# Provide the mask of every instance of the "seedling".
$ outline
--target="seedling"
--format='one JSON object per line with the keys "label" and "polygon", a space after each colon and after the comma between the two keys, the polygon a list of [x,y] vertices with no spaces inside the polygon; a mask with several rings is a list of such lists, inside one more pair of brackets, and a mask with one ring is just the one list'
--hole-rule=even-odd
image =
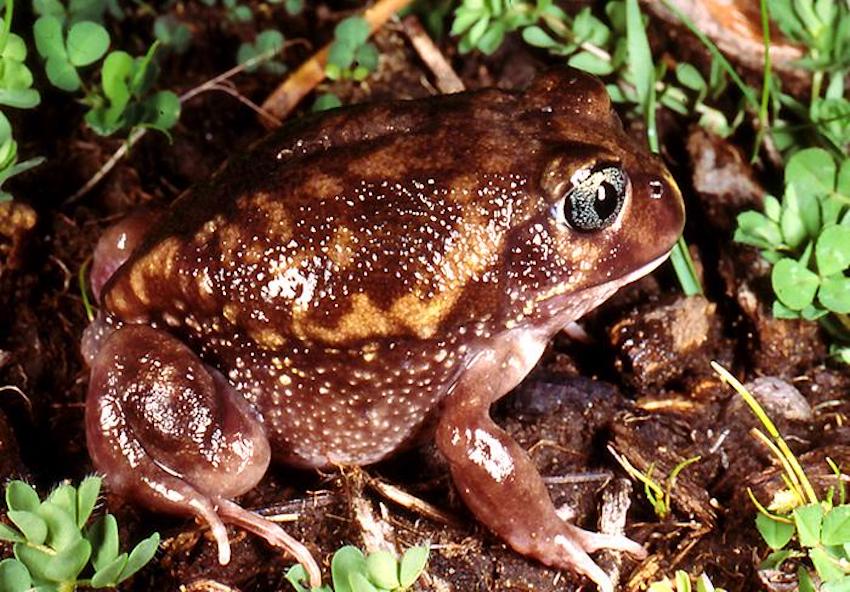
{"label": "seedling", "polygon": [[103,62],[101,74],[102,94],[91,94],[84,100],[92,107],[84,119],[97,134],[109,135],[123,129],[133,129],[139,127],[149,127],[167,134],[169,129],[178,121],[180,110],[180,100],[172,91],[161,91],[151,94],[151,87],[159,72],[152,58],[158,46],[158,41],[149,50],[145,56],[135,58],[123,51],[115,51],[110,53]]}
{"label": "seedling", "polygon": [[[283,49],[284,43],[284,36],[279,30],[265,30],[257,35],[254,43],[244,43],[240,45],[237,55],[237,60],[239,64],[244,64],[252,60],[256,61],[257,57],[268,53],[275,54],[279,53]],[[283,74],[286,70],[286,66],[278,60],[272,59],[268,59],[263,61],[261,65],[249,65],[244,69],[250,73],[260,68],[269,73],[277,75]]]}
{"label": "seedling", "polygon": [[158,16],[154,22],[154,36],[159,40],[162,45],[178,54],[182,54],[187,51],[191,43],[191,32],[187,26],[171,15],[169,14]]}
{"label": "seedling", "polygon": [[303,585],[307,578],[307,574],[301,565],[295,565],[286,573],[286,578],[293,586],[297,592],[402,592],[410,588],[424,571],[428,561],[429,549],[427,545],[409,548],[399,560],[389,551],[378,551],[365,556],[360,550],[353,546],[344,546],[334,554],[331,564],[333,588],[327,585],[310,590]]}
{"label": "seedling", "polygon": [[[32,74],[25,64],[27,53],[26,45],[21,37],[11,32],[11,26],[14,9],[14,0],[6,0],[0,35],[0,105],[16,108],[33,108],[40,103],[40,93],[32,88],[33,79]],[[12,195],[2,189],[2,185],[10,178],[40,164],[45,159],[38,157],[18,162],[18,146],[12,135],[11,125],[6,115],[0,112],[0,202],[11,200]]]}
{"label": "seedling", "polygon": [[376,46],[368,41],[370,33],[369,25],[362,16],[351,16],[338,23],[334,31],[334,41],[329,50],[325,71],[328,78],[332,80],[339,80],[352,79],[360,82],[377,69],[379,55]]}
{"label": "seedling", "polygon": [[669,578],[654,582],[648,587],[648,592],[691,592],[695,589],[698,592],[726,592],[723,588],[715,588],[711,581],[706,574],[702,574],[696,581],[695,588],[693,585],[690,577],[685,571],[677,570],[674,577],[674,581],[670,581]]}
{"label": "seedling", "polygon": [[159,543],[159,534],[155,533],[141,542],[129,553],[119,553],[118,525],[113,515],[107,514],[95,520],[87,527],[100,491],[101,481],[100,477],[88,477],[76,488],[68,484],[59,485],[43,502],[32,487],[22,481],[11,481],[6,489],[7,517],[16,528],[0,523],[0,540],[12,542],[15,557],[0,561],[0,589],[4,592],[27,592],[34,588],[41,590],[73,591],[79,586],[98,588],[114,587],[134,575],[153,558]]}
{"label": "seedling", "polygon": [[652,475],[655,467],[653,462],[644,474],[635,467],[623,456],[617,453],[613,448],[609,446],[609,451],[615,459],[632,478],[644,484],[645,492],[647,498],[659,519],[665,519],[671,514],[672,508],[671,501],[672,493],[678,476],[686,467],[699,461],[701,457],[697,456],[683,460],[675,466],[665,480],[663,486],[655,480]]}

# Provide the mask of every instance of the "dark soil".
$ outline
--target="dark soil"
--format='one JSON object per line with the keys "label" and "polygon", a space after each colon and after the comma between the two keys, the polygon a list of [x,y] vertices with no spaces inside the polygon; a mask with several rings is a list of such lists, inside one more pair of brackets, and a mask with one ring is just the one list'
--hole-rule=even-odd
{"label": "dark soil", "polygon": [[[815,324],[772,319],[768,269],[756,252],[730,241],[736,212],[760,204],[763,179],[777,179],[771,171],[752,170],[743,151],[753,138],[739,138],[742,149],[662,113],[665,154],[686,196],[689,219],[686,236],[704,278],[706,297],[683,298],[669,267],[627,288],[582,322],[588,339],[557,338],[534,374],[494,408],[494,416],[532,455],[549,484],[555,504],[571,507],[579,524],[595,529],[602,492],[622,489],[624,474],[605,447],[609,444],[638,468],[664,477],[683,459],[699,455],[701,460],[681,473],[672,495],[674,516],[660,522],[638,487],[634,487],[626,534],[648,545],[651,557],[640,565],[623,558],[601,558],[603,564],[619,571],[622,590],[635,590],[676,569],[709,573],[717,586],[736,591],[761,587],[755,568],[766,553],[753,526],[754,509],[745,492],[749,486],[763,502],[783,484],[768,452],[749,435],[752,417],[713,373],[708,363],[716,359],[742,378],[775,377],[753,386],[820,488],[830,484],[825,454],[844,467],[850,460],[848,370],[827,361],[825,337]],[[81,123],[81,107],[38,78],[44,105],[13,120],[22,154],[47,156],[47,163],[8,184],[17,200],[0,208],[0,480],[24,477],[44,492],[61,480],[77,481],[93,470],[85,445],[82,411],[88,376],[77,345],[86,322],[77,276],[104,227],[140,204],[165,204],[265,133],[255,114],[225,92],[206,92],[186,105],[172,140],[150,132],[94,190],[70,205],[66,200],[105,162],[121,141],[97,137]],[[430,445],[363,471],[321,474],[276,468],[240,503],[266,514],[299,513],[300,519],[287,527],[327,563],[333,551],[346,543],[370,546],[378,533],[401,548],[430,539],[433,549],[424,589],[465,591],[589,589],[576,576],[541,567],[506,548],[471,517],[452,488],[445,463]],[[158,528],[165,542],[155,561],[123,588],[129,590],[290,590],[282,575],[290,563],[253,537],[231,529],[234,561],[219,567],[210,535],[191,521],[151,515],[107,493],[103,505],[117,515],[124,541],[135,541]],[[192,46],[186,55],[163,55],[161,86],[181,93],[232,67],[238,43],[273,25],[294,42],[283,56],[292,69],[332,37],[333,25],[359,7],[354,2],[311,2],[303,14],[290,18],[280,5],[255,4],[256,23],[231,25],[220,10],[195,2],[178,2],[169,9],[194,32]],[[432,94],[427,72],[396,23],[388,25],[376,40],[382,51],[381,69],[364,83],[328,85],[347,103]],[[459,56],[453,39],[439,44],[468,88],[524,85],[547,62],[513,38],[493,57]],[[139,54],[150,38],[153,15],[140,8],[116,27],[116,45]],[[376,494],[376,478],[437,506],[448,521],[430,519]],[[260,103],[280,80],[257,72],[233,80],[241,95]],[[32,16],[20,13],[15,29],[28,31]],[[0,544],[0,558],[12,551]]]}

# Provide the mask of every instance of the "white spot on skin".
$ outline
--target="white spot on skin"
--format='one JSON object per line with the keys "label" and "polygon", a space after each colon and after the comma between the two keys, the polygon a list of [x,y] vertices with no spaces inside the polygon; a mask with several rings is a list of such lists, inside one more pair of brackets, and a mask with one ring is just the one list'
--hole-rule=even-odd
{"label": "white spot on skin", "polygon": [[467,431],[467,439],[471,441],[469,456],[470,460],[480,466],[496,481],[501,483],[514,472],[514,463],[509,451],[494,437],[483,429],[476,429],[473,435]]}

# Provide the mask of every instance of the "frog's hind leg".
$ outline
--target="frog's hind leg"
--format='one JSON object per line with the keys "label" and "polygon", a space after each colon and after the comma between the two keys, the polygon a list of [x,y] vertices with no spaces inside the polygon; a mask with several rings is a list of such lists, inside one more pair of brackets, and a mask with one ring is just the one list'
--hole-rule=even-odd
{"label": "frog's hind leg", "polygon": [[466,504],[481,521],[515,549],[548,565],[581,573],[593,580],[602,592],[613,592],[613,584],[608,576],[587,554],[605,548],[625,551],[639,557],[646,556],[640,545],[622,536],[599,534],[583,530],[565,522],[560,518],[541,477],[527,453],[489,417],[489,405],[514,387],[530,370],[541,355],[547,341],[546,336],[516,329],[496,340],[493,347],[482,350],[468,365],[455,388],[445,401],[437,429],[437,445],[450,464],[453,479]]}
{"label": "frog's hind leg", "polygon": [[224,523],[229,522],[259,534],[270,543],[291,553],[307,569],[312,586],[320,586],[321,580],[318,565],[304,546],[284,532],[281,527],[243,509],[229,500],[253,488],[266,471],[270,460],[270,449],[261,419],[243,397],[235,391],[221,374],[205,365],[193,352],[171,335],[148,326],[128,325],[116,330],[103,339],[91,362],[91,376],[86,407],[86,431],[89,450],[97,468],[106,474],[107,480],[116,492],[158,510],[197,516],[209,525],[218,546],[219,560],[223,565],[230,560],[230,547]]}

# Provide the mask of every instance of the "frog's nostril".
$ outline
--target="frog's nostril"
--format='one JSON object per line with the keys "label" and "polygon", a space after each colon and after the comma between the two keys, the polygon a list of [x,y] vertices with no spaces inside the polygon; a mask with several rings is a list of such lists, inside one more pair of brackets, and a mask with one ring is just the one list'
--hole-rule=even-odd
{"label": "frog's nostril", "polygon": [[659,180],[653,180],[649,182],[649,197],[652,199],[659,199],[663,197],[664,191],[663,183]]}

